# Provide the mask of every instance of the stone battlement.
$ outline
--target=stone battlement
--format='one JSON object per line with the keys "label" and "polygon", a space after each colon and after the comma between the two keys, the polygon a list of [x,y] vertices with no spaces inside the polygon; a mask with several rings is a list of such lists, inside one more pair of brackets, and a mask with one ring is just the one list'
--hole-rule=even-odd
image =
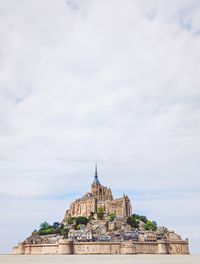
{"label": "stone battlement", "polygon": [[64,254],[189,254],[188,244],[188,240],[175,241],[143,242],[136,241],[116,242],[75,242],[67,240],[61,240],[56,244],[29,244],[21,243],[13,248],[13,254],[31,254],[29,255],[36,254],[38,255],[43,254],[57,254],[55,255]]}

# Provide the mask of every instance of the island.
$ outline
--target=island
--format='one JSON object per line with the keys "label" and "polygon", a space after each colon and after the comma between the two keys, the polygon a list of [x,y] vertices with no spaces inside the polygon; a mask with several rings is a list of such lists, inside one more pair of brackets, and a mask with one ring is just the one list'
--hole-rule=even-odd
{"label": "island", "polygon": [[62,222],[55,222],[51,225],[47,222],[41,222],[39,230],[34,230],[30,236],[13,248],[13,254],[189,254],[189,244],[188,239],[183,240],[180,235],[163,226],[158,226],[156,222],[148,219],[146,216],[133,213],[133,208],[130,200],[128,196],[124,194],[119,198],[114,198],[111,189],[102,185],[101,184],[98,177],[97,166],[95,166],[95,173],[90,192],[87,192],[83,197],[72,202],[69,209],[65,213]]}

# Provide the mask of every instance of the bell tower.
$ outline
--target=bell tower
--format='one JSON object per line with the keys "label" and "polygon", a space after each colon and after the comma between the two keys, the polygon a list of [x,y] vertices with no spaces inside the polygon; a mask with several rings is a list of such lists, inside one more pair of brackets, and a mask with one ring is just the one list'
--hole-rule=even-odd
{"label": "bell tower", "polygon": [[105,187],[100,184],[98,177],[97,164],[95,164],[95,171],[94,180],[91,186],[91,192],[94,197],[99,201],[113,200],[113,198],[112,193],[110,188]]}

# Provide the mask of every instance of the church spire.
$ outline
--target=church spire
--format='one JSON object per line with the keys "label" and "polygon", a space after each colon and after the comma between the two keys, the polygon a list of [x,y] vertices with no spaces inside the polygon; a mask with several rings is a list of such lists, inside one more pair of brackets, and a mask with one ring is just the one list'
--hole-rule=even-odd
{"label": "church spire", "polygon": [[95,166],[95,178],[98,178],[97,165],[96,163]]}
{"label": "church spire", "polygon": [[100,185],[100,183],[98,179],[97,165],[96,163],[95,165],[95,173],[94,180],[92,184],[93,185]]}

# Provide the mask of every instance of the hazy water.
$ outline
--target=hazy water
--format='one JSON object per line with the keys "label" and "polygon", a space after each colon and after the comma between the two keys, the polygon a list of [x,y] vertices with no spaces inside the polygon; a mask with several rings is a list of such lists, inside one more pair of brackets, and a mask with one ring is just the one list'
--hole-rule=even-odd
{"label": "hazy water", "polygon": [[0,255],[0,264],[8,263],[27,264],[31,263],[44,264],[52,263],[61,264],[67,264],[65,263],[74,264],[96,264],[94,263],[106,264],[110,263],[111,264],[157,264],[200,264],[200,255],[179,255],[181,256],[175,255],[82,255],[84,256],[78,255],[25,255],[27,256],[21,255]]}

